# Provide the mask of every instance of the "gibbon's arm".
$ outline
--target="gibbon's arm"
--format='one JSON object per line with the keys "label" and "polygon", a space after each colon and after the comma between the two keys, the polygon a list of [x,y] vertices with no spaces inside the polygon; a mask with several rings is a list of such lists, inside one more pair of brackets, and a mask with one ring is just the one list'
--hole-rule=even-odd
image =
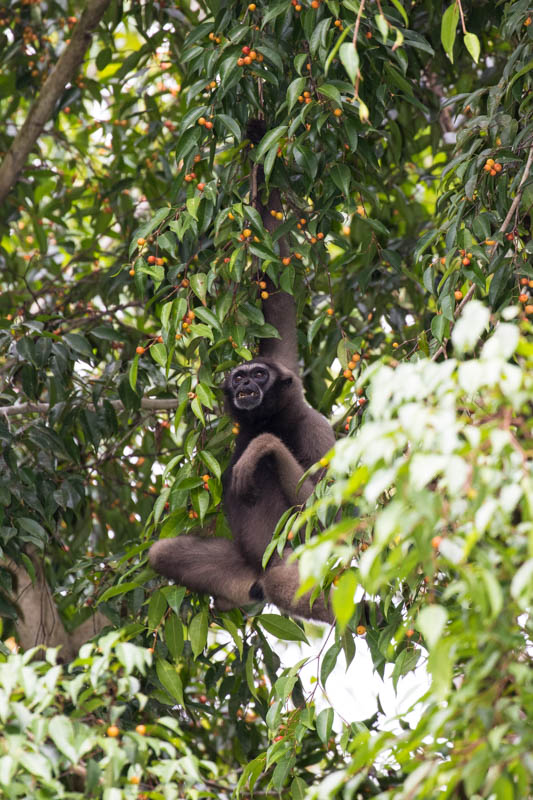
{"label": "gibbon's arm", "polygon": [[251,587],[257,582],[260,573],[251,567],[244,559],[233,541],[219,538],[207,538],[183,535],[170,539],[161,539],[152,546],[149,553],[150,564],[154,570],[174,580],[179,584],[193,591],[214,596],[218,608],[222,610],[250,604],[254,601],[250,594]]}
{"label": "gibbon's arm", "polygon": [[274,456],[276,463],[276,470],[280,485],[289,502],[293,505],[304,503],[311,494],[314,488],[313,482],[307,477],[298,490],[298,484],[305,471],[283,442],[272,434],[264,433],[252,439],[233,467],[232,474],[231,489],[239,496],[246,495],[255,485],[254,474],[259,461],[266,456]]}

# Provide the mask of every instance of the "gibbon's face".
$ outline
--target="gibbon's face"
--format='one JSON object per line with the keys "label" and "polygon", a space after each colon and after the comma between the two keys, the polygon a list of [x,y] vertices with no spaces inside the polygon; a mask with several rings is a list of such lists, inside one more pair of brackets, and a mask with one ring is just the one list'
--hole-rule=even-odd
{"label": "gibbon's face", "polygon": [[231,399],[233,405],[237,410],[248,411],[258,408],[263,402],[265,393],[272,384],[276,376],[271,375],[271,368],[260,362],[252,362],[241,365],[230,372],[226,381],[225,388]]}

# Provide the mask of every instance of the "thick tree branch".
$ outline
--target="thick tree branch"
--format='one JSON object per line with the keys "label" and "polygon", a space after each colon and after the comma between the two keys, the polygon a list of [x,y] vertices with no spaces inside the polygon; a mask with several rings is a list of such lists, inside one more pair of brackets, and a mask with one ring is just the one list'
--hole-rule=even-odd
{"label": "thick tree branch", "polygon": [[[31,413],[36,413],[47,414],[50,409],[49,403],[28,402],[22,404],[0,407],[0,415],[13,416],[18,416]],[[148,410],[157,411],[173,410],[179,406],[179,400],[172,398],[141,398],[141,407]],[[110,403],[116,410],[123,410],[125,405],[119,400],[111,400]],[[94,406],[88,403],[87,407],[94,410]]]}
{"label": "thick tree branch", "polygon": [[15,138],[0,167],[0,205],[4,202],[24,166],[27,158],[47,122],[50,118],[66,86],[71,80],[82,62],[91,40],[91,34],[98,24],[110,3],[110,0],[90,0],[72,34],[71,41],[62,54],[44,84],[39,95],[31,106],[24,124]]}

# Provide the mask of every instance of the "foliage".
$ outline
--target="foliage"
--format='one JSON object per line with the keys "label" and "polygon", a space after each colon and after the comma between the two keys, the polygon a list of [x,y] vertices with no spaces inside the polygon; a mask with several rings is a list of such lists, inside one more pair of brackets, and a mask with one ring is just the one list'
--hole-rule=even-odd
{"label": "foliage", "polygon": [[[26,547],[40,551],[63,619],[72,630],[98,606],[116,633],[83,651],[70,670],[5,653],[5,732],[0,780],[9,796],[78,796],[129,797],[140,790],[127,779],[142,772],[142,793],[153,798],[256,790],[294,796],[465,797],[526,797],[531,790],[530,606],[531,602],[531,289],[532,27],[527,2],[451,2],[445,10],[430,1],[372,1],[159,3],[110,3],[78,75],[72,76],[19,181],[9,188],[0,223],[0,544],[3,556],[31,568]],[[305,584],[330,586],[339,623],[332,646],[320,657],[320,686],[326,682],[342,650],[349,664],[354,655],[357,628],[367,640],[377,672],[392,664],[394,684],[427,658],[433,684],[419,721],[392,734],[380,716],[347,724],[335,735],[331,708],[319,712],[299,681],[299,665],[284,668],[267,634],[292,641],[306,638],[301,625],[276,615],[213,614],[205,600],[158,583],[144,563],[150,540],[204,527],[224,536],[220,480],[235,432],[221,409],[220,376],[272,332],[264,323],[251,256],[257,256],[277,286],[294,294],[298,302],[300,348],[307,399],[347,431],[309,508],[280,522],[272,547],[285,542],[288,533],[319,531],[310,542],[294,540]],[[22,0],[0,8],[0,157],[12,146],[76,24],[76,3]],[[281,226],[269,235],[248,203],[251,163],[259,161],[284,202]],[[5,638],[15,631],[12,573],[0,567],[0,598]],[[244,141],[247,121],[263,113],[270,132],[255,149]],[[129,730],[146,723],[151,737],[124,733],[120,745],[103,730],[119,716]],[[376,599],[365,616],[352,600],[357,586]],[[275,244],[282,234],[290,238],[291,262],[283,264]]]}

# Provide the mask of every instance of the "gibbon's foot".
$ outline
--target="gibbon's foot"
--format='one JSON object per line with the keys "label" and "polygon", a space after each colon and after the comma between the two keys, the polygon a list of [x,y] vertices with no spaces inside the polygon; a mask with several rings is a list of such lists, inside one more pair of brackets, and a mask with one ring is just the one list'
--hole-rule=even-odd
{"label": "gibbon's foot", "polygon": [[311,593],[309,592],[295,600],[295,596],[300,584],[298,566],[295,562],[290,564],[284,561],[268,568],[262,577],[261,582],[266,602],[272,603],[285,612],[306,619],[314,620],[330,624],[335,622],[334,616],[323,595],[319,595],[311,606],[310,601]]}
{"label": "gibbon's foot", "polygon": [[250,591],[252,586],[258,579],[259,573],[247,564],[233,541],[219,538],[205,538],[185,535],[174,538],[158,540],[150,549],[149,560],[155,571],[166,576],[193,591],[214,596],[218,604],[222,603],[227,609],[251,604]]}

